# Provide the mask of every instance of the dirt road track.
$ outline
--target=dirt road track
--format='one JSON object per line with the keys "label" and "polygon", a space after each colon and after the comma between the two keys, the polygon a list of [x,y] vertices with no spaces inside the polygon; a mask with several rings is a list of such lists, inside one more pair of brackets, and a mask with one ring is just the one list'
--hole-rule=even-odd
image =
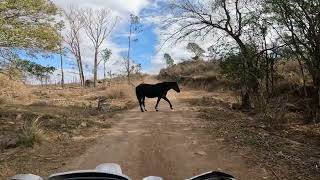
{"label": "dirt road track", "polygon": [[99,139],[96,145],[90,148],[81,157],[75,157],[73,161],[67,164],[67,169],[90,169],[101,163],[111,162],[120,164],[124,172],[133,179],[141,179],[146,176],[152,175],[161,176],[165,179],[172,180],[184,179],[211,170],[218,170],[233,174],[239,179],[248,180],[264,179],[268,176],[264,170],[256,166],[247,164],[240,153],[231,153],[227,146],[222,144],[221,139],[214,139],[201,128],[201,121],[197,120],[197,114],[190,105],[182,102],[178,98],[174,98],[171,94],[171,99],[174,106],[175,110],[171,111],[165,101],[160,102],[160,112],[155,112],[153,107],[155,103],[151,100],[146,101],[148,112],[142,113],[136,108],[125,113],[114,116],[115,125],[105,133],[105,135]]}

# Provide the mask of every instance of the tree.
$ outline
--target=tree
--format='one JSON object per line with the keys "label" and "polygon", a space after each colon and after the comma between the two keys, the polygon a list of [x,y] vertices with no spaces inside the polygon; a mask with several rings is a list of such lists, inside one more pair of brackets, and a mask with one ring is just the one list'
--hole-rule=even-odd
{"label": "tree", "polygon": [[98,59],[99,51],[102,44],[111,33],[115,26],[118,18],[113,16],[111,10],[102,9],[94,11],[95,10],[89,9],[84,9],[83,12],[82,17],[84,21],[85,29],[87,35],[91,41],[93,45],[94,49],[94,67],[93,71],[94,77],[94,87],[96,87],[97,81]]}
{"label": "tree", "polygon": [[[51,66],[43,66],[33,62],[27,60],[23,60],[19,59],[15,61],[16,70],[17,69],[18,69],[29,74],[29,75],[33,76],[41,81],[41,85],[43,83],[43,79],[49,79],[50,77],[49,75],[53,73],[56,69],[55,67]],[[47,85],[47,80],[46,83]]]}
{"label": "tree", "polygon": [[110,58],[112,54],[112,51],[109,49],[107,48],[103,50],[102,53],[102,58],[104,65],[104,79],[106,79],[106,73],[107,75],[106,68],[106,64]]}
{"label": "tree", "polygon": [[171,56],[167,53],[164,54],[164,58],[166,61],[167,67],[170,67],[174,65],[174,61]]}
{"label": "tree", "polygon": [[245,109],[251,109],[250,97],[250,93],[257,91],[257,84],[258,82],[256,74],[255,76],[256,69],[254,61],[255,60],[254,56],[256,52],[252,53],[251,44],[246,40],[250,39],[250,33],[248,29],[252,26],[253,22],[257,20],[259,11],[258,6],[254,4],[254,1],[243,1],[237,0],[233,1],[221,0],[214,0],[209,3],[202,1],[178,0],[170,5],[174,12],[173,17],[164,25],[170,27],[170,25],[175,24],[175,29],[169,38],[175,38],[177,42],[188,37],[199,38],[204,38],[209,35],[215,33],[215,35],[226,36],[232,39],[238,46],[241,53],[241,69],[240,84],[242,84],[242,107]]}
{"label": "tree", "polygon": [[196,56],[192,58],[196,60],[197,60],[202,56],[204,55],[202,54],[206,52],[197,44],[192,42],[190,43],[188,43],[187,48],[188,50],[192,51],[195,55]]}
{"label": "tree", "polygon": [[[124,63],[126,74],[128,81],[128,83],[131,83],[130,78],[130,76],[134,68],[135,67],[131,65],[131,61],[130,57],[131,47],[132,35],[133,33],[137,33],[141,31],[139,27],[140,23],[140,21],[139,17],[132,14],[130,14],[130,23],[128,39],[128,47],[127,58],[126,58]],[[137,39],[134,40],[137,41]]]}
{"label": "tree", "polygon": [[9,47],[30,49],[39,50],[56,50],[59,41],[59,37],[54,27],[51,22],[54,20],[53,17],[57,13],[57,9],[55,5],[50,1],[46,0],[3,0],[0,4],[0,47]]}
{"label": "tree", "polygon": [[63,63],[63,43],[62,45],[63,39],[62,30],[63,30],[65,26],[63,21],[60,21],[60,22],[56,24],[56,28],[59,30],[60,34],[59,50],[60,58],[60,63],[61,79],[61,86],[64,87],[64,78]]}
{"label": "tree", "polygon": [[296,55],[297,59],[301,59],[305,64],[308,70],[312,77],[313,86],[315,87],[315,93],[312,94],[314,102],[314,115],[315,119],[319,120],[320,114],[320,45],[320,20],[319,16],[320,8],[320,1],[313,0],[309,1],[301,0],[289,0],[285,1],[277,0],[266,0],[266,10],[270,12],[272,21],[274,19],[274,28],[278,33],[281,37],[284,42],[288,44],[292,52],[292,53]]}
{"label": "tree", "polygon": [[251,109],[250,97],[259,92],[259,80],[263,77],[260,70],[261,65],[260,63],[261,55],[268,51],[281,47],[284,45],[269,44],[269,47],[264,47],[260,46],[258,39],[261,39],[261,34],[257,33],[256,29],[261,26],[257,22],[261,21],[263,11],[262,6],[262,1],[231,0],[233,1],[224,0],[199,1],[185,0],[177,0],[170,4],[173,11],[172,17],[164,23],[164,27],[168,27],[174,30],[167,39],[175,39],[175,43],[188,38],[199,39],[203,39],[210,35],[219,38],[230,40],[238,47],[235,51],[234,47],[232,50],[240,53],[241,60],[239,84],[241,84],[242,108],[249,110]]}
{"label": "tree", "polygon": [[65,43],[66,41],[68,51],[74,56],[77,62],[78,72],[80,73],[78,73],[80,80],[80,85],[84,87],[85,82],[85,78],[83,68],[82,58],[80,44],[81,46],[81,31],[84,26],[84,23],[80,17],[81,14],[78,9],[71,7],[70,6],[69,10],[64,12],[68,26],[67,32],[65,38]]}
{"label": "tree", "polygon": [[[50,51],[54,53],[57,49],[59,42],[59,36],[54,24],[54,16],[58,12],[56,7],[50,0],[2,0],[0,3],[0,64],[0,73],[9,75],[6,68],[9,67],[15,67],[19,59],[18,54],[22,49],[30,55],[33,55],[38,52]],[[27,67],[25,68],[21,68],[18,70],[28,69]],[[19,66],[27,64],[23,63]]]}

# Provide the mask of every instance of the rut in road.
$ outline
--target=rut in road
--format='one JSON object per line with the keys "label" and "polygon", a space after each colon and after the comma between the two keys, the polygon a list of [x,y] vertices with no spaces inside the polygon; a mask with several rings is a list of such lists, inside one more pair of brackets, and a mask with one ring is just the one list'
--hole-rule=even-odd
{"label": "rut in road", "polygon": [[253,167],[247,164],[240,154],[231,153],[227,146],[222,144],[221,139],[213,139],[213,137],[200,127],[201,122],[197,118],[197,114],[189,104],[183,103],[180,100],[169,95],[169,99],[172,100],[175,110],[170,110],[168,104],[163,101],[160,104],[160,112],[155,112],[153,107],[156,102],[147,100],[147,107],[149,111],[142,113],[138,107],[122,114],[117,115],[113,118],[117,123],[110,129],[106,131],[105,135],[98,140],[96,145],[92,147],[80,157],[75,157],[73,161],[69,163],[67,169],[91,169],[101,163],[115,163],[120,164],[124,173],[133,179],[140,179],[149,175],[161,176],[165,179],[174,180],[183,179],[205,172],[213,170],[219,170],[233,175],[240,179],[262,179],[268,175],[260,167]]}

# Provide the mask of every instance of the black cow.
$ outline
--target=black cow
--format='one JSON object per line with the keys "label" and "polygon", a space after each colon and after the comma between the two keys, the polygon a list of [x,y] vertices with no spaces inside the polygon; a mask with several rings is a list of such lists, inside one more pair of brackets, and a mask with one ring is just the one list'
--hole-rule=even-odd
{"label": "black cow", "polygon": [[147,111],[145,107],[145,97],[152,98],[158,98],[155,108],[157,112],[158,110],[158,105],[161,98],[168,102],[170,106],[171,110],[172,108],[173,110],[172,105],[168,98],[166,97],[167,93],[170,89],[174,89],[175,91],[179,93],[180,91],[179,87],[177,83],[178,82],[161,82],[163,83],[151,84],[141,84],[136,87],[136,95],[142,112]]}

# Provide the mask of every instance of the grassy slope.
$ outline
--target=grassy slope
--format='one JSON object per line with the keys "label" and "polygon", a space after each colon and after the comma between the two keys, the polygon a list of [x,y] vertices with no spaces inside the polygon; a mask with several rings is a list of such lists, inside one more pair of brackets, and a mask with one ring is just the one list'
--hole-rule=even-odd
{"label": "grassy slope", "polygon": [[219,72],[218,64],[207,62],[185,62],[167,69],[163,69],[158,77],[162,79],[179,80],[183,84],[194,89],[210,90],[201,98],[185,99],[192,105],[199,108],[200,116],[209,133],[217,139],[221,139],[231,150],[242,152],[244,151],[249,163],[255,166],[260,166],[274,174],[274,179],[320,179],[320,153],[320,124],[307,124],[304,115],[303,108],[298,106],[299,98],[292,94],[292,88],[301,85],[302,81],[293,63],[280,65],[278,72],[283,77],[276,88],[277,93],[270,101],[269,105],[265,106],[260,109],[257,107],[256,111],[248,114],[232,109],[232,103],[239,103],[239,98],[233,90],[235,83],[223,79],[219,76]]}
{"label": "grassy slope", "polygon": [[[82,88],[70,86],[63,89],[55,86],[47,87],[29,87],[17,82],[10,81],[4,77],[0,77],[1,86],[0,91],[1,104],[0,105],[0,179],[4,179],[17,173],[32,173],[44,176],[53,173],[69,159],[76,155],[83,153],[86,148],[90,146],[100,134],[103,134],[103,130],[111,127],[114,122],[110,120],[113,115],[118,112],[132,107],[136,105],[134,91],[133,87],[122,81],[113,82],[112,84],[103,84],[96,88]],[[30,147],[29,139],[21,142],[21,135],[26,136],[23,130],[27,124],[27,130],[30,130],[29,123],[33,121],[39,116],[39,123],[30,131],[35,132],[40,129],[41,131],[41,137],[32,137],[34,142],[41,138],[41,143],[35,142],[34,146]],[[97,102],[102,97],[106,97],[109,107],[107,111],[97,111]],[[6,148],[8,142],[16,139],[20,139],[15,148]]]}

